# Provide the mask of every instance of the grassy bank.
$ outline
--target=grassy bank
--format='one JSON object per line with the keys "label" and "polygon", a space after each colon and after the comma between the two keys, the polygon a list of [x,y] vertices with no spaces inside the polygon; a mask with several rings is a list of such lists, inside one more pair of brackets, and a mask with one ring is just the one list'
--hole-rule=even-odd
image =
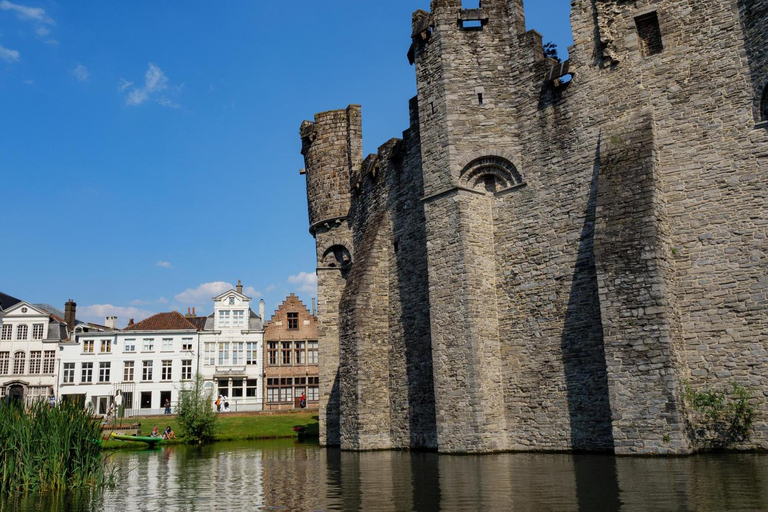
{"label": "grassy bank", "polygon": [[[306,436],[319,436],[318,415],[317,410],[309,412],[257,413],[224,413],[219,416],[219,423],[215,441],[227,441],[271,439],[297,436],[292,427],[300,426],[306,430]],[[141,418],[141,435],[149,435],[155,425],[161,432],[169,425],[180,438],[175,443],[184,443],[184,439],[180,436],[181,430],[175,416],[162,416]],[[146,449],[146,444],[109,440],[102,444],[103,449]]]}

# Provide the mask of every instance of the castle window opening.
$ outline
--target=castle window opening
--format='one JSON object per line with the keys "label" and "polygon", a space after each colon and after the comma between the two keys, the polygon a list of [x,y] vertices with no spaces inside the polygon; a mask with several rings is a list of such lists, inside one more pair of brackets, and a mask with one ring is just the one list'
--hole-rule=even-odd
{"label": "castle window opening", "polygon": [[479,106],[483,106],[483,93],[477,93],[478,100],[478,104]]}
{"label": "castle window opening", "polygon": [[768,84],[766,84],[765,90],[763,94],[761,105],[761,121],[768,122]]}
{"label": "castle window opening", "polygon": [[662,53],[663,49],[663,44],[658,17],[656,11],[648,14],[640,16],[635,19],[637,30],[641,45],[642,52],[644,56],[649,56]]}
{"label": "castle window opening", "polygon": [[476,20],[460,20],[460,26],[461,30],[468,31],[478,31],[482,30],[483,26],[483,21],[478,19]]}

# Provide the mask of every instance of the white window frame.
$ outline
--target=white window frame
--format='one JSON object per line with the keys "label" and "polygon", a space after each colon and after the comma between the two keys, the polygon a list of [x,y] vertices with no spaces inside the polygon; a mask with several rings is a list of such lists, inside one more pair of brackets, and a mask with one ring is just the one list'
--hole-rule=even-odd
{"label": "white window frame", "polygon": [[172,380],[172,376],[173,362],[172,360],[162,360],[161,365],[161,381],[166,382]]}
{"label": "white window frame", "polygon": [[161,351],[166,352],[173,351],[173,338],[163,338],[162,340]]}
{"label": "white window frame", "polygon": [[43,339],[44,331],[44,324],[33,324],[33,330],[32,339],[35,340],[41,340]]}
{"label": "white window frame", "polygon": [[3,325],[2,326],[2,333],[0,336],[0,340],[7,341],[11,340],[12,339],[13,329],[13,325],[11,324],[5,324]]}
{"label": "white window frame", "polygon": [[136,352],[136,339],[125,339],[123,352],[126,352],[131,353]]}
{"label": "white window frame", "polygon": [[74,384],[75,372],[75,363],[63,363],[63,384]]}
{"label": "white window frame", "polygon": [[135,376],[135,361],[124,361],[123,370],[124,370],[123,375],[123,382],[134,382]]}
{"label": "white window frame", "polygon": [[109,383],[111,376],[111,362],[99,362],[99,378],[98,383]]}
{"label": "white window frame", "polygon": [[81,383],[93,383],[93,362],[85,362],[81,364]]}
{"label": "white window frame", "polygon": [[142,351],[145,352],[154,352],[154,338],[144,338],[142,341]]}

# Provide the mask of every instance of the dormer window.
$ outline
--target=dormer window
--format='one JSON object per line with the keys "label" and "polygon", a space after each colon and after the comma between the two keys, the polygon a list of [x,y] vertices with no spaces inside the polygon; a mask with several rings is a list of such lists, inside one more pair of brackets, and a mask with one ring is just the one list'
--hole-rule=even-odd
{"label": "dormer window", "polygon": [[219,311],[219,327],[229,327],[230,325],[230,311],[226,310],[227,311]]}
{"label": "dormer window", "polygon": [[229,299],[229,305],[234,305],[235,303],[235,298],[232,296],[230,296]]}
{"label": "dormer window", "polygon": [[245,325],[245,321],[244,310],[235,310],[232,312],[233,316],[233,326],[237,326],[236,327]]}

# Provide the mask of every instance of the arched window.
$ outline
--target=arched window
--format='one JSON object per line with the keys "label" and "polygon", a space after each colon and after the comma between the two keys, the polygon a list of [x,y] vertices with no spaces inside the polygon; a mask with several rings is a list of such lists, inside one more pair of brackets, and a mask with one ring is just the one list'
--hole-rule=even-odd
{"label": "arched window", "polygon": [[495,156],[486,156],[474,160],[465,167],[461,174],[461,184],[468,188],[492,194],[502,191],[523,183],[522,178],[514,165],[506,159]]}
{"label": "arched window", "polygon": [[25,357],[26,353],[23,351],[18,351],[14,353],[13,375],[23,375],[25,372]]}
{"label": "arched window", "polygon": [[351,256],[349,251],[343,245],[334,245],[325,251],[322,261],[322,266],[327,267],[334,267],[343,268],[351,264]]}

